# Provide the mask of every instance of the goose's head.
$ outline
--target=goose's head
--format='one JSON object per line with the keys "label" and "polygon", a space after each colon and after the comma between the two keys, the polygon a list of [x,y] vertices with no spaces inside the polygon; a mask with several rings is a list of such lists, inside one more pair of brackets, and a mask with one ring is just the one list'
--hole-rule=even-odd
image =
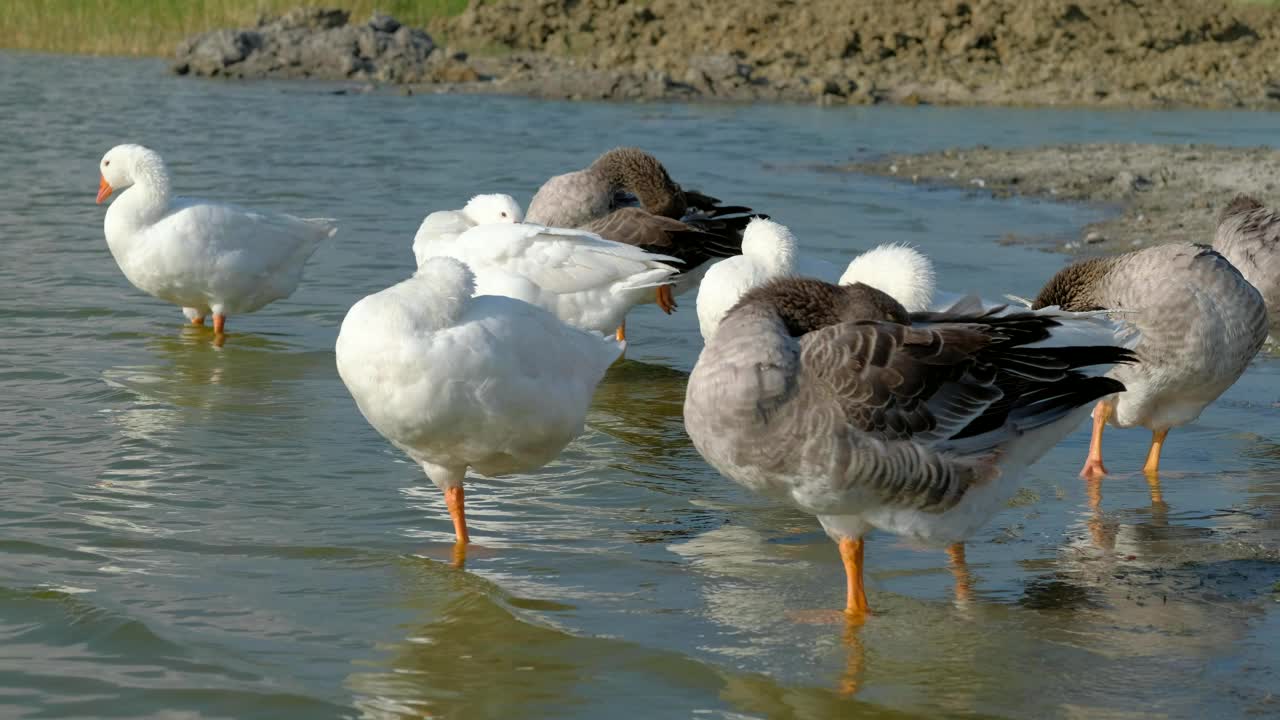
{"label": "goose's head", "polygon": [[504,194],[487,194],[474,196],[463,208],[463,214],[475,224],[480,225],[502,223],[519,223],[523,221],[523,213],[519,205],[512,196]]}
{"label": "goose's head", "polygon": [[100,204],[113,193],[129,188],[145,176],[164,175],[164,164],[158,153],[140,145],[132,144],[122,144],[114,147],[105,154],[100,163],[100,184],[96,202]]}
{"label": "goose's head", "polygon": [[785,226],[771,220],[757,217],[750,220],[743,232],[742,254],[778,273],[789,273],[794,265],[797,248],[797,240],[793,233]]}

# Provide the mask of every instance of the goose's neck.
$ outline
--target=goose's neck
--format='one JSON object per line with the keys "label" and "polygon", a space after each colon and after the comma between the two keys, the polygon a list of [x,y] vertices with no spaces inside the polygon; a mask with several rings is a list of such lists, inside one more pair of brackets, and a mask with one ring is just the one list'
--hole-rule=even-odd
{"label": "goose's neck", "polygon": [[167,213],[173,199],[169,175],[163,166],[140,162],[134,173],[134,184],[126,189],[113,201],[106,214],[105,223],[106,236],[109,244],[127,243],[136,233],[159,220]]}
{"label": "goose's neck", "polygon": [[686,209],[683,197],[679,188],[655,159],[643,154],[607,154],[587,169],[608,186],[610,195],[620,190],[624,190],[634,195],[644,209],[653,214],[676,218],[681,217]]}
{"label": "goose's neck", "polygon": [[783,244],[779,244],[768,251],[756,255],[757,260],[765,269],[771,277],[781,277],[791,275],[796,271],[796,255],[794,247]]}
{"label": "goose's neck", "polygon": [[794,341],[791,337],[785,321],[774,307],[758,303],[751,303],[734,308],[723,320],[716,332],[706,344],[706,351],[726,354],[741,363],[750,364],[766,363],[771,364],[787,364],[794,351]]}

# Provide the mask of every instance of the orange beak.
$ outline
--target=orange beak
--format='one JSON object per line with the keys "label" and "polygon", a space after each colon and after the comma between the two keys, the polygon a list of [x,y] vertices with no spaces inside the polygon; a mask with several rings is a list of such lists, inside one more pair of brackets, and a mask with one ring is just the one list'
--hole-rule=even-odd
{"label": "orange beak", "polygon": [[100,184],[95,203],[100,204],[105,200],[113,193],[113,189],[109,183],[104,179],[106,178],[100,176]]}

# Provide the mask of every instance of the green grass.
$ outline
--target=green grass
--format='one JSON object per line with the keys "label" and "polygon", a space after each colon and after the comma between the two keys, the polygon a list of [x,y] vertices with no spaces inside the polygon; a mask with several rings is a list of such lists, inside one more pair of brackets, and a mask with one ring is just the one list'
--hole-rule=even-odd
{"label": "green grass", "polygon": [[263,13],[275,15],[300,6],[340,7],[351,11],[352,21],[364,21],[376,10],[390,14],[403,23],[422,27],[466,9],[467,0],[0,0],[0,47],[100,55],[169,56],[180,40],[193,33],[220,28],[252,26]]}

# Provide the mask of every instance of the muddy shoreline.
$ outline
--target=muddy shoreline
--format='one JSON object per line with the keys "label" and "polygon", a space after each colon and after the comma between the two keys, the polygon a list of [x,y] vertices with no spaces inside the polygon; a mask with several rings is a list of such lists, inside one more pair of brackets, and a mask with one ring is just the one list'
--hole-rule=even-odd
{"label": "muddy shoreline", "polygon": [[1095,254],[1121,252],[1145,245],[1176,241],[1212,242],[1218,212],[1238,193],[1250,193],[1268,205],[1274,202],[1280,177],[1280,150],[1267,147],[1245,148],[1190,144],[1172,145],[1138,144],[1073,144],[1021,149],[999,149],[982,146],[920,154],[891,155],[839,166],[838,170],[899,179],[904,182],[963,188],[999,197],[1024,196],[1100,204],[1117,210],[1101,221],[1085,226],[1077,237],[1065,242],[1060,238],[1029,239],[1068,253]]}
{"label": "muddy shoreline", "polygon": [[1045,4],[1008,0],[814,0],[804,3],[743,0],[474,0],[465,12],[424,29],[406,27],[385,14],[359,20],[340,10],[300,9],[249,28],[218,30],[190,37],[179,46],[172,68],[180,74],[238,78],[319,78],[405,85],[415,92],[484,92],[568,99],[774,101],[861,104],[877,103],[1054,106],[1280,108],[1280,9],[1233,0],[1085,0]]}

